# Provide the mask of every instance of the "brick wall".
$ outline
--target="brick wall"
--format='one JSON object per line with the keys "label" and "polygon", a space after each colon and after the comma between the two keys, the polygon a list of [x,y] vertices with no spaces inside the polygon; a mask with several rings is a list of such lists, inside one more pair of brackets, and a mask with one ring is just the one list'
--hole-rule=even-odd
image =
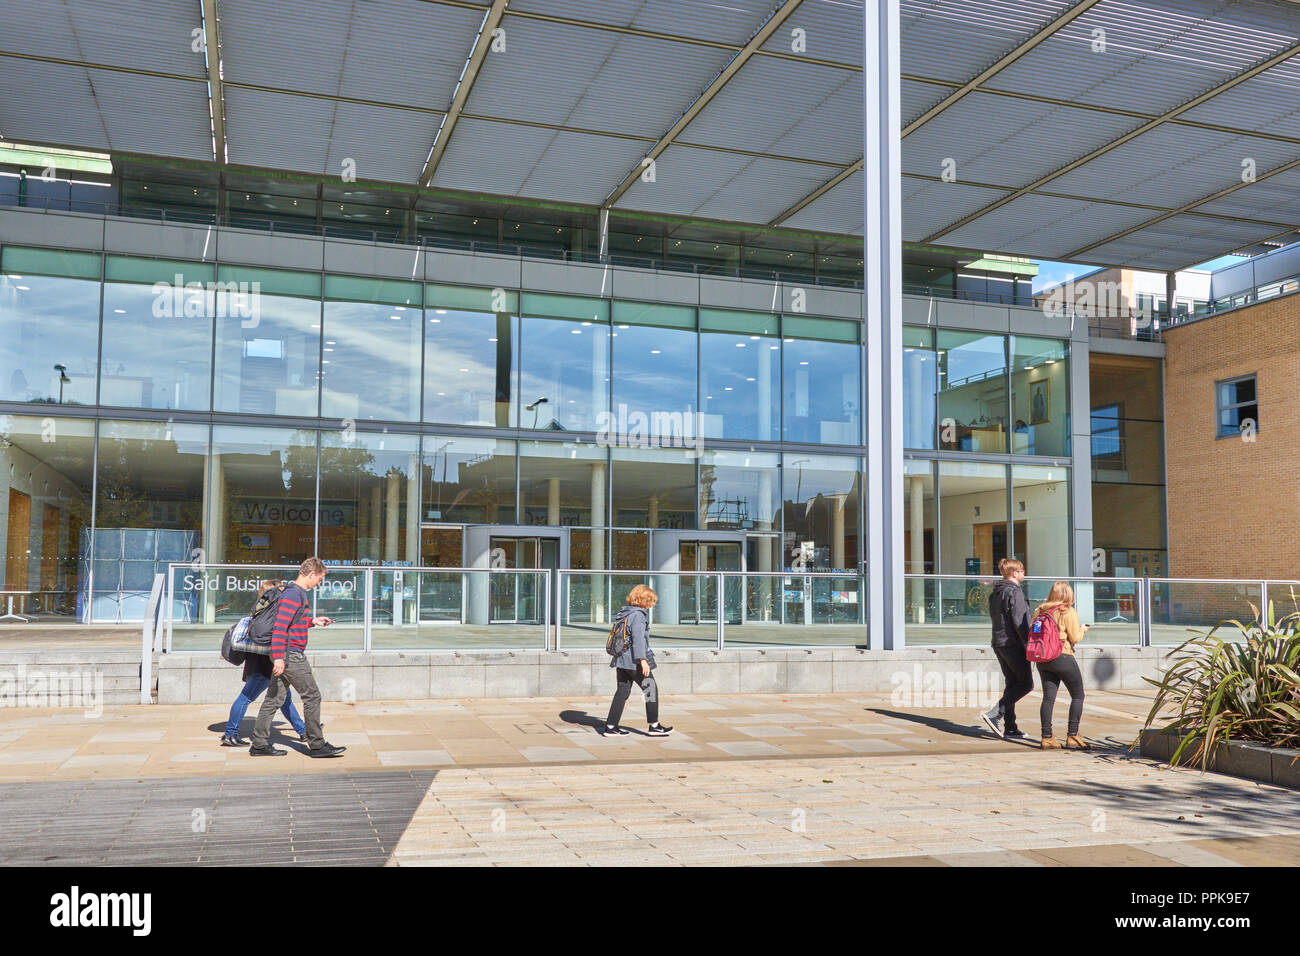
{"label": "brick wall", "polygon": [[[1172,577],[1300,579],[1300,443],[1296,442],[1300,418],[1300,296],[1293,295],[1166,331],[1165,409],[1169,554]],[[1252,373],[1257,374],[1259,429],[1252,442],[1236,437],[1215,439],[1215,381]]]}

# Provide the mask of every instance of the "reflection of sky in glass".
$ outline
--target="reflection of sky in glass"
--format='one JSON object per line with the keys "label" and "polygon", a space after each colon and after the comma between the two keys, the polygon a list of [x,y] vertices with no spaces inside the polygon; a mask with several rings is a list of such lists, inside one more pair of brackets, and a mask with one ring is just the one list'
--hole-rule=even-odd
{"label": "reflection of sky in glass", "polygon": [[[696,409],[696,333],[686,330],[632,325],[613,329],[614,376],[613,409],[616,415],[620,404],[628,405],[628,416],[638,411],[650,417],[655,412],[680,413],[687,422],[686,433],[694,436],[697,427],[689,417]],[[651,417],[648,434],[657,434],[665,430],[656,427],[657,421]]]}
{"label": "reflection of sky in glass", "polygon": [[329,418],[416,420],[418,416],[419,377],[420,372],[421,310],[413,307],[339,301],[326,303],[323,333],[326,341],[322,353],[322,416]]}
{"label": "reflection of sky in glass", "polygon": [[967,378],[977,380],[1005,369],[1004,343],[1002,337],[985,337],[974,341],[956,345],[948,349],[946,369],[947,373],[945,385],[961,382]]}
{"label": "reflection of sky in glass", "polygon": [[[63,403],[94,404],[99,301],[99,284],[93,280],[7,275],[0,277],[0,327],[7,333],[0,338],[0,396],[9,401],[59,400],[61,373],[72,380],[61,384]],[[65,365],[66,374],[54,369],[55,364]]]}
{"label": "reflection of sky in glass", "polygon": [[[202,316],[153,315],[156,296],[150,285],[123,283],[104,283],[101,404],[160,409],[208,409],[210,401],[210,379],[212,336],[212,321],[205,304]],[[173,299],[169,286],[166,295],[166,311],[173,311]]]}
{"label": "reflection of sky in glass", "polygon": [[257,323],[237,315],[217,316],[216,323],[215,406],[217,411],[266,412],[293,415],[313,415],[316,408],[316,373],[320,349],[319,331],[321,307],[318,300],[260,294],[257,301]]}
{"label": "reflection of sky in glass", "polygon": [[862,352],[854,344],[794,339],[785,342],[783,351],[785,440],[815,443],[858,444],[860,435],[857,427],[860,396],[858,363]]}
{"label": "reflection of sky in glass", "polygon": [[909,346],[904,348],[902,363],[904,382],[903,414],[904,418],[904,447],[910,448],[929,449],[934,447],[935,437],[937,362],[935,352],[925,349]]}
{"label": "reflection of sky in glass", "polygon": [[[595,431],[601,427],[595,416],[607,407],[607,365],[609,327],[600,323],[529,317],[522,320],[520,351],[522,364],[520,404],[521,428],[546,428],[556,421],[563,429]],[[544,398],[546,402],[531,410],[524,407]]]}
{"label": "reflection of sky in glass", "polygon": [[[426,359],[424,420],[456,424],[496,425],[495,404],[497,396],[497,350],[503,343],[498,342],[497,314],[431,309],[425,312]],[[512,347],[511,376],[513,380],[514,355]],[[512,329],[518,321],[510,318]]]}
{"label": "reflection of sky in glass", "polygon": [[710,332],[701,332],[700,339],[701,391],[700,406],[705,416],[704,429],[706,436],[777,441],[780,415],[779,368],[779,340],[772,337]]}

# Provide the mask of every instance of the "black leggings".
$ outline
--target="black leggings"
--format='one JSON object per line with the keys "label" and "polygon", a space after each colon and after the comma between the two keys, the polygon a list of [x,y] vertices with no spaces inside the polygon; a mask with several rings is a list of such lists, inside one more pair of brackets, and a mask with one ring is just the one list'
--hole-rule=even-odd
{"label": "black leggings", "polygon": [[650,725],[658,724],[658,693],[657,684],[653,676],[644,676],[637,670],[617,668],[618,685],[612,701],[606,722],[607,726],[616,726],[620,720],[632,686],[634,682],[640,686],[644,695],[647,720]]}
{"label": "black leggings", "polygon": [[1052,737],[1052,714],[1059,686],[1063,681],[1071,697],[1068,721],[1068,735],[1077,735],[1083,708],[1084,696],[1082,675],[1076,658],[1069,654],[1062,654],[1051,661],[1037,664],[1042,691],[1040,714],[1042,738]]}

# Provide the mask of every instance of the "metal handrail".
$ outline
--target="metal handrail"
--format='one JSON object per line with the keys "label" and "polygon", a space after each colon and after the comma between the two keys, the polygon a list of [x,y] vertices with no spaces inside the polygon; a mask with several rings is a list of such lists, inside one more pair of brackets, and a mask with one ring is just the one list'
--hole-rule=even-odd
{"label": "metal handrail", "polygon": [[[544,650],[550,650],[549,627],[552,570],[546,568],[442,567],[399,565],[346,565],[326,564],[327,572],[360,573],[362,577],[361,592],[353,598],[362,601],[362,652],[373,651],[373,629],[372,606],[375,595],[375,572],[457,574],[540,575],[542,579]],[[296,572],[299,565],[263,565],[180,562],[168,563],[166,586],[166,606],[164,618],[166,631],[166,652],[171,654],[174,622],[176,571],[188,569],[200,575],[213,571],[235,570],[262,577],[262,572]],[[312,593],[313,602],[319,597]]]}

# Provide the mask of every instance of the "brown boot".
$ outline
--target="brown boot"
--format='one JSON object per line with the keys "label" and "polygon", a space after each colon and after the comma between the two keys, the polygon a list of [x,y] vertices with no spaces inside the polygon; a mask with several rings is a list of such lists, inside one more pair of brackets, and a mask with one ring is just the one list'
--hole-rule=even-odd
{"label": "brown boot", "polygon": [[1065,749],[1073,748],[1086,751],[1091,749],[1089,744],[1076,734],[1067,735]]}
{"label": "brown boot", "polygon": [[1054,737],[1048,736],[1043,738],[1040,743],[1040,749],[1062,749],[1062,744],[1054,739]]}

